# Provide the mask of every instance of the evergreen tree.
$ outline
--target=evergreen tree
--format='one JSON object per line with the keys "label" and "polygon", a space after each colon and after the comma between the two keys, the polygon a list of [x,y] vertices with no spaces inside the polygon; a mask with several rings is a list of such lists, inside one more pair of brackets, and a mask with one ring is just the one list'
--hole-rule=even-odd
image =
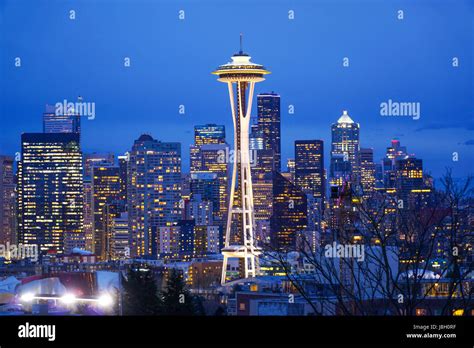
{"label": "evergreen tree", "polygon": [[158,292],[156,283],[151,269],[142,266],[132,265],[128,273],[128,279],[123,279],[123,288],[124,292],[123,297],[123,309],[124,315],[155,315],[160,314],[160,300],[158,296]]}
{"label": "evergreen tree", "polygon": [[168,315],[204,315],[204,310],[201,301],[190,294],[186,286],[181,273],[173,269],[170,272],[166,287],[161,296],[161,309],[163,314]]}

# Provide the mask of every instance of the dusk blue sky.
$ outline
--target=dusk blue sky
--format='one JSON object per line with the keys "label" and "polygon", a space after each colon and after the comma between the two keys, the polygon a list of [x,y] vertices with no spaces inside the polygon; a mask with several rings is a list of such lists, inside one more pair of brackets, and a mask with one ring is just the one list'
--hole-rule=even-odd
{"label": "dusk blue sky", "polygon": [[[96,102],[96,119],[82,119],[82,146],[84,152],[112,152],[120,154],[128,150],[141,133],[149,133],[158,140],[182,142],[184,171],[189,169],[189,146],[193,140],[193,125],[208,123],[226,124],[228,143],[232,143],[232,126],[227,88],[209,73],[217,66],[227,62],[238,49],[240,31],[244,33],[244,50],[250,54],[254,62],[265,65],[272,73],[264,82],[257,84],[256,92],[275,91],[281,95],[282,156],[284,165],[293,154],[295,140],[324,139],[327,160],[330,147],[330,127],[346,108],[352,118],[361,125],[361,146],[374,148],[376,161],[381,159],[392,138],[397,137],[408,150],[424,160],[424,169],[438,178],[449,165],[457,178],[473,173],[474,153],[474,0],[351,1],[347,0],[280,1],[248,0],[221,1],[83,0],[66,1],[52,0],[0,0],[0,154],[12,155],[20,149],[20,133],[25,132],[41,132],[44,106],[65,100],[74,101],[80,95],[88,102]],[[418,121],[407,117],[384,117],[380,115],[380,103],[389,100],[421,103],[421,116]],[[124,57],[131,57],[131,68],[124,67]],[[76,20],[69,20],[69,10],[76,10]],[[459,152],[459,162],[452,162],[452,152]],[[459,58],[459,68],[452,67],[453,56]],[[404,20],[397,19],[397,10],[404,10]],[[343,57],[350,58],[350,67],[343,67]],[[185,20],[178,20],[179,10],[185,10]],[[21,57],[22,67],[15,67],[15,57]],[[296,109],[293,115],[287,114],[290,103]],[[294,20],[288,20],[288,10],[294,10]],[[185,105],[186,114],[179,114],[179,105]]]}

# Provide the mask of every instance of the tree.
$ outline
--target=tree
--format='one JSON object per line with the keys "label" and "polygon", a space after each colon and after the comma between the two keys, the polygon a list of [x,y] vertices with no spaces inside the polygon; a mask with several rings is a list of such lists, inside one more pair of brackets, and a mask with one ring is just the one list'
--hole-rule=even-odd
{"label": "tree", "polygon": [[161,304],[160,305],[160,312],[165,315],[204,315],[204,311],[201,299],[191,295],[185,284],[182,274],[175,269],[171,269],[169,275],[165,289],[160,295]]}
{"label": "tree", "polygon": [[123,297],[123,311],[125,315],[155,315],[160,314],[160,300],[158,296],[158,292],[156,283],[151,269],[140,265],[132,265],[128,272],[127,279],[122,280],[124,294]]}
{"label": "tree", "polygon": [[[286,276],[296,290],[312,307],[316,314],[323,314],[322,308],[335,308],[332,314],[357,315],[414,315],[427,299],[442,298],[441,315],[452,315],[454,309],[464,309],[464,314],[472,308],[474,289],[469,278],[473,271],[472,254],[472,229],[469,233],[469,212],[472,208],[473,194],[471,176],[461,185],[456,184],[449,170],[441,181],[441,187],[432,193],[431,200],[428,205],[425,198],[400,204],[400,196],[374,192],[367,200],[355,190],[337,201],[338,207],[328,221],[335,221],[328,238],[315,247],[309,240],[303,237],[297,247],[301,263],[311,272],[296,272],[286,254],[278,253],[268,245],[266,254],[285,270]],[[334,241],[343,246],[360,244],[365,252],[363,263],[351,257],[327,257],[324,247]]]}

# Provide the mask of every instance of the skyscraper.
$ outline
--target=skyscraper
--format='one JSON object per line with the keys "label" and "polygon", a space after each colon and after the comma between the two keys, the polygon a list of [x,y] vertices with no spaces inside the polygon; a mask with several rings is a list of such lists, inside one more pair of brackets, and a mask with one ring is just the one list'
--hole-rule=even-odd
{"label": "skyscraper", "polygon": [[115,162],[115,155],[112,153],[95,153],[97,152],[92,153],[84,154],[84,178],[92,178],[92,171],[93,167],[98,166],[114,166]]}
{"label": "skyscraper", "polygon": [[391,146],[386,148],[386,155],[382,162],[383,178],[384,188],[395,188],[397,175],[396,170],[396,163],[398,160],[406,158],[408,156],[406,147],[400,145],[400,141],[394,138],[391,142]]}
{"label": "skyscraper", "polygon": [[127,188],[129,221],[131,237],[131,256],[157,256],[157,234],[160,226],[168,226],[176,222],[180,216],[179,204],[181,193],[181,143],[160,142],[154,139],[149,135],[142,135],[135,141],[130,153],[130,159],[128,163],[128,183]]}
{"label": "skyscraper", "polygon": [[197,146],[208,144],[225,144],[225,125],[207,124],[205,125],[196,125],[194,128],[194,144]]}
{"label": "skyscraper", "polygon": [[225,126],[221,125],[211,124],[207,124],[205,125],[196,125],[194,128],[194,145],[190,145],[190,169],[191,173],[201,171],[201,147],[204,145],[221,144],[225,144]]}
{"label": "skyscraper", "polygon": [[375,188],[375,168],[373,150],[372,148],[360,148],[360,159],[361,185],[363,194],[366,198],[371,196],[370,195],[374,192]]}
{"label": "skyscraper", "polygon": [[83,228],[85,240],[85,249],[91,252],[94,252],[94,225],[93,202],[93,198],[92,179],[84,177],[83,186],[83,196],[84,194],[83,203]]}
{"label": "skyscraper", "polygon": [[359,158],[360,145],[359,144],[359,136],[360,126],[352,120],[346,111],[343,111],[343,115],[338,119],[337,123],[333,124],[331,128],[332,138],[330,172],[330,177],[331,185],[336,185],[341,186],[343,181],[350,181],[354,184],[358,184],[360,179]]}
{"label": "skyscraper", "polygon": [[229,163],[228,159],[229,153],[229,148],[227,144],[208,144],[200,146],[200,166],[199,164],[200,173],[212,173],[216,174],[219,185],[219,208],[216,212],[216,217],[220,221],[218,225],[225,226],[226,222],[225,218],[227,217],[228,203],[229,196],[228,189],[229,185],[228,181],[229,173]]}
{"label": "skyscraper", "polygon": [[404,201],[404,207],[408,207],[408,199],[413,190],[420,190],[424,187],[423,174],[423,163],[421,159],[413,158],[407,158],[403,159],[396,160],[396,188],[398,197]]}
{"label": "skyscraper", "polygon": [[21,136],[22,144],[21,160],[18,166],[18,216],[19,242],[26,244],[37,244],[41,252],[69,253],[71,248],[83,245],[84,240],[83,227],[83,180],[82,155],[79,143],[79,133],[26,133]]}
{"label": "skyscraper", "polygon": [[119,171],[121,187],[120,199],[125,202],[127,201],[127,181],[128,183],[127,175],[128,159],[128,155],[122,155],[118,157]]}
{"label": "skyscraper", "polygon": [[94,253],[102,260],[106,260],[107,256],[106,234],[107,228],[106,224],[104,222],[104,210],[108,204],[114,203],[121,198],[121,191],[122,187],[119,167],[108,167],[96,166],[92,168],[92,192],[93,198],[92,202],[93,220],[93,237]]}
{"label": "skyscraper", "polygon": [[258,123],[251,126],[251,132],[249,135],[249,143],[252,181],[253,194],[254,212],[255,220],[257,225],[265,221],[269,221],[272,214],[272,174],[275,169],[275,165],[274,150],[266,146],[267,140],[266,142],[267,137]]}
{"label": "skyscraper", "polygon": [[56,108],[52,105],[46,105],[45,113],[43,113],[43,133],[75,133],[80,134],[81,130],[80,114],[73,114],[75,113],[61,115],[56,113]]}
{"label": "skyscraper", "polygon": [[270,93],[262,93],[257,95],[257,119],[258,129],[263,133],[264,143],[264,150],[273,150],[274,164],[274,169],[279,172],[281,171],[281,133],[280,110],[280,95],[272,92]]}
{"label": "skyscraper", "polygon": [[216,213],[218,213],[220,208],[220,190],[219,179],[217,173],[209,172],[200,172],[191,174],[190,183],[190,188],[191,198],[199,194],[201,201],[208,201],[212,203],[213,212],[217,218],[220,215]]}
{"label": "skyscraper", "polygon": [[111,240],[110,245],[110,256],[112,260],[118,260],[125,259],[129,257],[129,241],[128,218],[128,213],[124,212],[113,219]]}
{"label": "skyscraper", "polygon": [[307,228],[307,199],[306,195],[302,190],[285,178],[279,173],[275,172],[273,178],[273,214],[271,220],[271,241],[273,248],[279,251],[292,251],[296,250],[296,242],[298,233],[302,233]]}
{"label": "skyscraper", "polygon": [[13,157],[7,156],[0,156],[0,244],[6,244],[7,242],[14,243],[16,239],[15,230],[15,189],[13,169]]}
{"label": "skyscraper", "polygon": [[[249,143],[249,135],[250,115],[255,83],[263,81],[265,75],[269,73],[262,65],[252,63],[249,56],[242,49],[242,36],[241,39],[241,48],[239,52],[231,57],[232,62],[220,66],[212,73],[219,76],[218,81],[226,83],[229,91],[234,125],[234,153],[235,151],[232,179],[225,239],[225,245],[222,251],[224,258],[221,283],[225,283],[227,279],[227,272],[228,258],[237,258],[241,263],[240,268],[242,277],[256,276],[258,271],[258,256],[260,252],[255,244],[254,235],[254,219],[252,182],[250,166]],[[238,227],[237,236],[231,237],[232,224],[235,220]],[[246,98],[247,88],[250,96]],[[234,98],[234,85],[236,96]],[[233,220],[235,214],[237,219]]]}
{"label": "skyscraper", "polygon": [[323,202],[325,195],[324,164],[324,145],[322,140],[297,140],[295,143],[295,184],[305,192],[312,194],[315,198],[319,198]]}

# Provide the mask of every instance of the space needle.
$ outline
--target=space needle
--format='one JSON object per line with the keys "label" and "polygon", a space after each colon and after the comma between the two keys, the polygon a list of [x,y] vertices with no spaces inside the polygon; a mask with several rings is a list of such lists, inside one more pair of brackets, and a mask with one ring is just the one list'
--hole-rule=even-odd
{"label": "space needle", "polygon": [[254,277],[258,274],[258,257],[262,250],[255,245],[254,230],[254,211],[249,148],[249,128],[255,83],[263,81],[265,75],[270,73],[263,66],[250,61],[251,57],[242,50],[242,34],[240,34],[240,51],[231,57],[231,62],[220,66],[212,74],[218,75],[218,81],[227,83],[234,127],[234,150],[232,176],[228,213],[224,246],[222,250],[223,260],[221,283],[225,284],[228,279],[228,263],[230,258],[239,259],[239,274],[245,278]]}

